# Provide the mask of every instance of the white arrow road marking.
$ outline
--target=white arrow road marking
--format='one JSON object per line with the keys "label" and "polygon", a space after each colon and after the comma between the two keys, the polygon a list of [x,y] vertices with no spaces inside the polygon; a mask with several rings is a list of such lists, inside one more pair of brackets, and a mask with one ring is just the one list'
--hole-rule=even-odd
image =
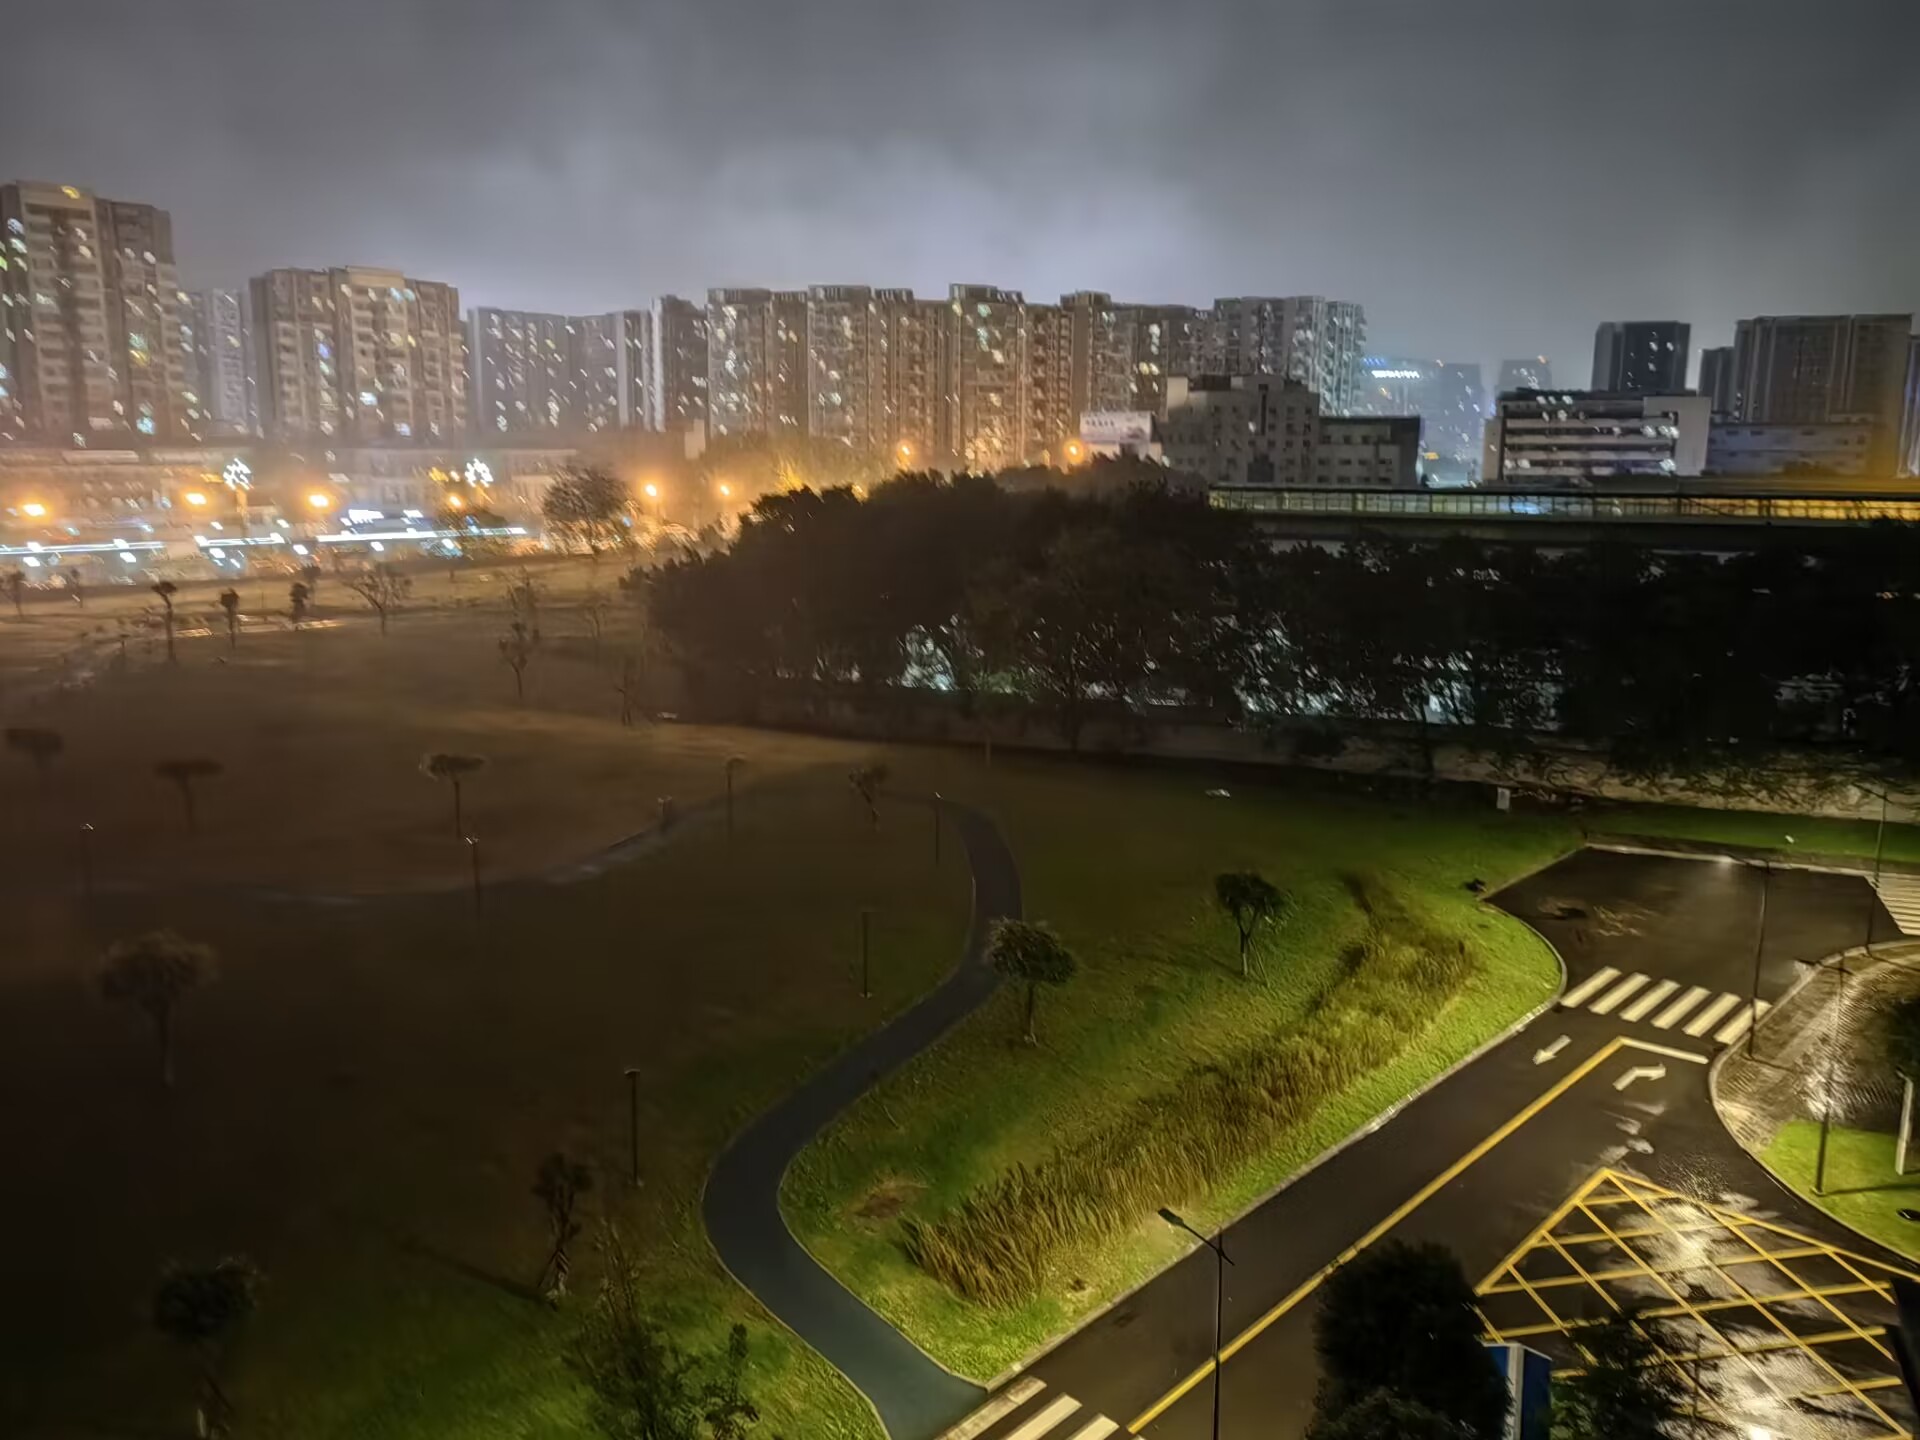
{"label": "white arrow road marking", "polygon": [[1558,1038],[1534,1052],[1533,1061],[1536,1065],[1543,1064],[1555,1058],[1558,1054],[1570,1041],[1568,1035],[1562,1034]]}
{"label": "white arrow road marking", "polygon": [[1664,1078],[1667,1072],[1664,1065],[1631,1067],[1617,1079],[1614,1085],[1615,1091],[1623,1091],[1636,1081],[1641,1079],[1656,1080]]}

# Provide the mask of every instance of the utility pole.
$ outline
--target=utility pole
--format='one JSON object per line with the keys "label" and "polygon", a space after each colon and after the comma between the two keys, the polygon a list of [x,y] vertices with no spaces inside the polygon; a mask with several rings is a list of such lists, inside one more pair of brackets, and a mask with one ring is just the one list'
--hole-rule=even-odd
{"label": "utility pole", "polygon": [[637,1068],[629,1067],[623,1072],[628,1080],[631,1184],[637,1189],[641,1184],[638,1103],[638,1085],[640,1072]]}

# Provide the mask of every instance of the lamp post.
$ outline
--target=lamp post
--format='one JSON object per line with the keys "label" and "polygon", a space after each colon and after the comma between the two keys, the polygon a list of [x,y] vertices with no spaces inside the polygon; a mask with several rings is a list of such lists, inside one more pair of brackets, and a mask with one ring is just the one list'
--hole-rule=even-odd
{"label": "lamp post", "polygon": [[83,897],[90,901],[94,892],[91,850],[91,838],[95,828],[91,822],[83,822],[79,829],[79,841],[80,863]]}
{"label": "lamp post", "polygon": [[1191,1235],[1214,1252],[1216,1259],[1216,1282],[1213,1356],[1212,1431],[1213,1440],[1218,1440],[1220,1432],[1221,1398],[1221,1357],[1223,1322],[1224,1266],[1233,1264],[1218,1236],[1210,1238],[1196,1230],[1171,1208],[1161,1207],[1158,1213],[1167,1224]]}
{"label": "lamp post", "polygon": [[1755,1037],[1760,1019],[1758,1008],[1762,960],[1767,921],[1772,869],[1770,860],[1762,860],[1763,880],[1758,913],[1758,931],[1755,944],[1750,1001],[1750,1020],[1747,1033],[1747,1054],[1750,1059],[1755,1055]]}
{"label": "lamp post", "polygon": [[941,818],[942,795],[934,791],[932,803],[932,836],[933,862],[937,868],[941,859],[942,838],[941,833],[942,827]]}
{"label": "lamp post", "polygon": [[476,916],[481,913],[482,900],[479,843],[477,836],[469,834],[465,838],[470,854],[473,899]]}
{"label": "lamp post", "polygon": [[628,1081],[629,1098],[630,1168],[631,1184],[637,1189],[641,1183],[639,1147],[638,1086],[640,1072],[637,1068],[629,1067],[623,1071]]}
{"label": "lamp post", "polygon": [[870,924],[873,910],[864,908],[860,911],[861,998],[870,998]]}

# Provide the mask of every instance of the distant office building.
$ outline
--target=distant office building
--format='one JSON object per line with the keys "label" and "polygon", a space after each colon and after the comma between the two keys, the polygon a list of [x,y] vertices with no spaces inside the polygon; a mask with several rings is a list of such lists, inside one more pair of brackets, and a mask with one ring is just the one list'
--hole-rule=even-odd
{"label": "distant office building", "polygon": [[1365,316],[1361,305],[1314,296],[1291,297],[1241,297],[1216,299],[1209,315],[1195,373],[1220,374],[1285,375],[1314,390],[1328,414],[1349,414],[1355,406],[1360,363],[1365,341]]}
{"label": "distant office building", "polygon": [[1707,398],[1698,395],[1648,396],[1581,391],[1543,392],[1527,389],[1501,394],[1486,429],[1482,475],[1484,483],[1520,485],[1576,484],[1611,477],[1698,476],[1706,466],[1710,412]]}
{"label": "distant office building", "polygon": [[1876,428],[1866,421],[1812,425],[1758,424],[1719,420],[1710,425],[1705,474],[1720,476],[1751,476],[1807,473],[1839,476],[1862,476],[1869,473]]}
{"label": "distant office building", "polygon": [[656,298],[651,311],[651,365],[646,391],[651,411],[652,429],[678,433],[709,425],[710,349],[707,309],[690,301],[671,295]]}
{"label": "distant office building", "polygon": [[808,359],[806,426],[809,435],[864,450],[877,443],[873,422],[875,309],[872,289],[864,286],[815,286],[810,289],[805,313]]}
{"label": "distant office building", "polygon": [[947,406],[943,382],[949,309],[943,301],[918,299],[907,289],[884,289],[873,292],[870,343],[869,427],[874,448],[888,450],[897,464],[920,469],[944,459],[943,448]]}
{"label": "distant office building", "polygon": [[0,438],[34,438],[83,446],[96,437],[195,439],[207,420],[190,376],[189,319],[183,329],[169,212],[148,205],[105,199],[71,186],[19,182],[0,186],[0,242],[6,262],[0,273]]}
{"label": "distant office building", "polygon": [[1121,310],[1122,319],[1129,331],[1129,377],[1127,409],[1161,415],[1166,411],[1166,380],[1173,375],[1193,375],[1206,330],[1205,313],[1194,307],[1179,305],[1129,305]]}
{"label": "distant office building", "polygon": [[1653,321],[1649,322],[1604,322],[1596,328],[1591,387],[1596,392],[1679,394],[1687,389],[1690,351],[1690,325],[1682,321]]}
{"label": "distant office building", "polygon": [[1694,388],[1709,399],[1712,413],[1718,416],[1733,415],[1737,409],[1737,396],[1734,385],[1734,346],[1702,347],[1700,358],[1698,383]]}
{"label": "distant office building", "polygon": [[468,420],[467,343],[455,287],[373,267],[341,267],[327,270],[279,269],[254,278],[250,287],[262,428],[273,438],[295,439],[321,436],[366,442],[446,440],[465,434]]}
{"label": "distant office building", "polygon": [[1478,364],[1455,364],[1398,356],[1364,356],[1356,394],[1355,415],[1374,417],[1418,416],[1421,420],[1423,477],[1430,483],[1469,484],[1477,478],[1481,457],[1484,397]]}
{"label": "distant office building", "polygon": [[1165,463],[1180,473],[1197,476],[1208,485],[1368,487],[1414,488],[1420,483],[1420,424],[1416,417],[1337,417],[1322,415],[1317,395],[1305,386],[1284,376],[1236,375],[1169,379],[1167,416],[1160,426]]}
{"label": "distant office building", "polygon": [[1497,388],[1501,394],[1519,390],[1547,390],[1553,387],[1552,366],[1546,356],[1537,356],[1528,358],[1501,360]]}
{"label": "distant office building", "polygon": [[1920,476],[1920,334],[1910,338],[1907,379],[1900,447],[1902,462],[1901,473],[1906,476]]}
{"label": "distant office building", "polygon": [[257,429],[251,374],[251,346],[243,291],[210,289],[182,293],[179,309],[183,331],[183,352],[190,352],[189,381],[199,396],[199,407],[206,417],[206,437],[252,435]]}
{"label": "distant office building", "polygon": [[1734,350],[1736,404],[1729,418],[1749,423],[1801,425],[1863,420],[1875,426],[1876,436],[1869,460],[1870,473],[1891,475],[1896,467],[1906,394],[1913,316],[1906,314],[1759,317],[1737,322]]}

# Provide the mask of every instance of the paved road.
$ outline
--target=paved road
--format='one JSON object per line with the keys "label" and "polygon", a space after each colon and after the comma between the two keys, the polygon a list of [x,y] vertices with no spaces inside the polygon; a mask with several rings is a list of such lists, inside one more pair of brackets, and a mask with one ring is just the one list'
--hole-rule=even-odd
{"label": "paved road", "polygon": [[[1348,1248],[1386,1233],[1446,1243],[1477,1281],[1600,1165],[1618,1165],[1685,1192],[1763,1198],[1770,1214],[1811,1233],[1839,1234],[1835,1226],[1778,1188],[1728,1137],[1711,1109],[1704,1064],[1739,1007],[1720,1004],[1720,995],[1746,996],[1752,983],[1761,891],[1767,889],[1767,927],[1760,959],[1760,997],[1778,996],[1801,965],[1861,942],[1870,923],[1877,941],[1898,935],[1864,880],[1851,876],[1751,869],[1735,864],[1585,851],[1510,888],[1495,902],[1534,925],[1560,949],[1569,966],[1569,996],[1607,968],[1616,975],[1588,992],[1583,1005],[1553,1010],[1231,1227],[1224,1329],[1231,1338],[1265,1323],[1223,1368],[1224,1434],[1265,1439],[1304,1431],[1317,1378],[1311,1351],[1312,1295],[1295,1293]],[[1072,1418],[1092,1412],[1134,1423],[1210,1359],[1215,1268],[1209,1251],[1197,1251],[1028,1368],[1043,1388],[1007,1423],[1016,1424],[1058,1395],[1078,1406],[1060,1426],[1034,1428],[1022,1440],[1069,1440]],[[1210,1381],[1204,1379],[1152,1418],[1151,1436],[1195,1440],[1210,1430]],[[1628,1068],[1663,1065],[1665,1075],[1613,1088]],[[1603,1015],[1590,1008],[1637,975],[1645,977]],[[1675,988],[1654,1007],[1634,1003],[1669,980]],[[1655,1022],[1697,990],[1699,996],[1664,1027]],[[1538,1064],[1536,1052],[1563,1034],[1567,1043]],[[1686,1027],[1716,1006],[1710,1025],[1691,1036]],[[1639,1045],[1688,1052],[1696,1061],[1635,1048]]]}
{"label": "paved road", "polygon": [[987,927],[996,918],[1021,914],[1020,883],[1013,857],[991,820],[946,801],[943,809],[965,846],[974,879],[972,924],[962,962],[940,988],[839,1058],[748,1126],[716,1161],[703,1198],[703,1214],[711,1241],[728,1270],[773,1313],[840,1370],[873,1403],[893,1440],[927,1440],[966,1415],[985,1398],[983,1389],[941,1368],[823,1269],[789,1233],[778,1207],[779,1184],[790,1163],[820,1130],[883,1076],[910,1059],[981,1005],[993,993],[998,979],[983,961]]}

